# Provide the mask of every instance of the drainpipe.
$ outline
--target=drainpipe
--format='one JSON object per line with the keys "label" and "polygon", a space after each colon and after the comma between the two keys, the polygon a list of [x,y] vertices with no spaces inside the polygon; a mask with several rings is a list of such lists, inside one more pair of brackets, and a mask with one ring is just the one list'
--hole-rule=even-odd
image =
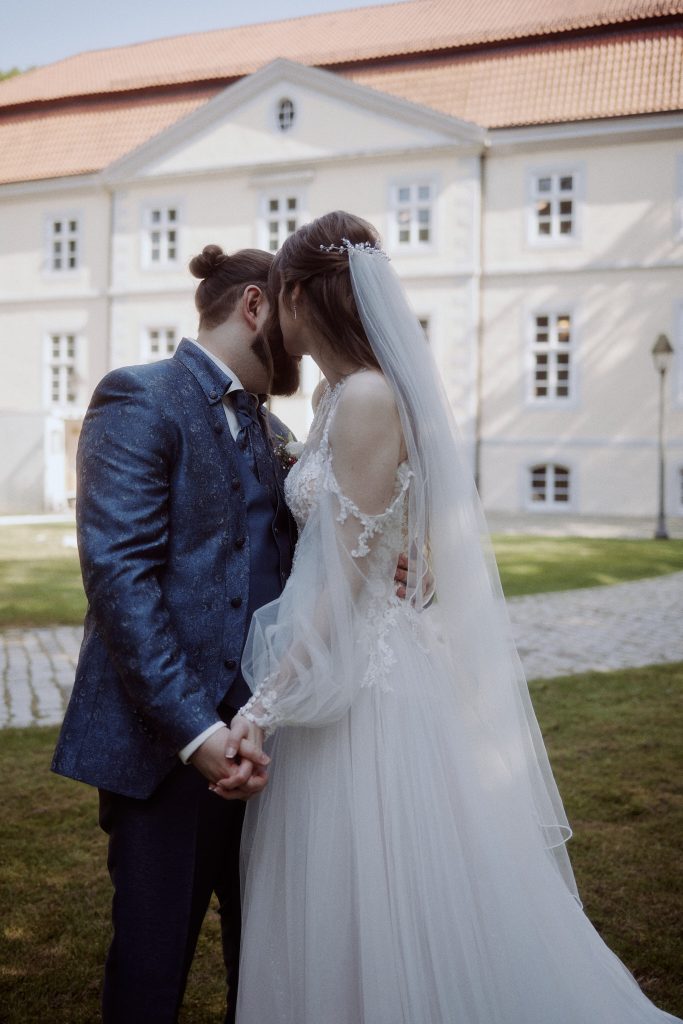
{"label": "drainpipe", "polygon": [[479,204],[478,251],[475,255],[477,262],[477,290],[476,307],[477,313],[476,336],[476,359],[474,449],[474,472],[475,484],[481,498],[482,439],[483,369],[484,341],[484,223],[486,172],[486,155],[489,144],[487,139],[478,159],[479,175]]}
{"label": "drainpipe", "polygon": [[115,224],[114,207],[115,201],[114,188],[110,185],[105,186],[109,197],[109,225],[107,255],[105,305],[106,314],[105,327],[105,339],[106,373],[113,368],[112,359],[112,305],[114,246],[114,228]]}

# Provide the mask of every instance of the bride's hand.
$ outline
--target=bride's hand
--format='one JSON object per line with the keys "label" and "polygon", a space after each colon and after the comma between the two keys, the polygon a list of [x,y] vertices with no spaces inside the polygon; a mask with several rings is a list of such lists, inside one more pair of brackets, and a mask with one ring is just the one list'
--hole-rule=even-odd
{"label": "bride's hand", "polygon": [[263,731],[260,727],[243,716],[238,714],[232,719],[226,749],[226,755],[230,760],[238,755],[249,760],[255,765],[266,766],[271,759],[263,752]]}
{"label": "bride's hand", "polygon": [[262,751],[263,732],[258,726],[238,714],[233,719],[229,730],[225,756],[230,760],[230,774],[210,787],[211,791],[225,799],[238,799],[247,800],[261,792],[268,782],[267,766],[271,759]]}
{"label": "bride's hand", "polygon": [[[415,584],[416,560],[410,560],[403,552],[399,557],[394,578],[397,596],[402,599],[406,597],[409,583],[413,588]],[[434,577],[428,568],[422,579],[423,602],[425,607],[430,604],[434,596]]]}

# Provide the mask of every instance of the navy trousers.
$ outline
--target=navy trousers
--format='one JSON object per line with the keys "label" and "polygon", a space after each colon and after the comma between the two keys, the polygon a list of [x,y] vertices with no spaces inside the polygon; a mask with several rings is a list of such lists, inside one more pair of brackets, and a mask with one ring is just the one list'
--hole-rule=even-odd
{"label": "navy trousers", "polygon": [[218,895],[228,991],[225,1024],[234,1022],[238,973],[240,925],[239,847],[245,804],[241,801],[226,801],[209,792],[207,781],[194,767],[178,764],[150,799],[138,800],[100,790],[100,825],[109,836],[108,868],[114,889],[113,906],[114,935],[107,958],[102,1003],[104,1024],[176,1024],[196,943],[212,892]]}

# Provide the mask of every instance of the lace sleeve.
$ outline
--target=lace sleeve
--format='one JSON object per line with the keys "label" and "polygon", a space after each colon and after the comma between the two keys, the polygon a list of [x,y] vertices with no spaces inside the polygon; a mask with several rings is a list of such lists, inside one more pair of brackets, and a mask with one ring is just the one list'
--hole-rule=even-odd
{"label": "lace sleeve", "polygon": [[255,694],[240,713],[269,732],[280,723],[322,725],[346,712],[362,681],[368,656],[361,641],[371,602],[393,600],[393,576],[401,541],[402,510],[411,475],[407,464],[397,465],[401,437],[384,406],[359,422],[358,402],[351,401],[345,410],[340,402],[334,432],[323,438],[318,452],[319,466],[318,502],[299,538],[293,572],[280,600],[255,614],[243,658],[243,671]]}

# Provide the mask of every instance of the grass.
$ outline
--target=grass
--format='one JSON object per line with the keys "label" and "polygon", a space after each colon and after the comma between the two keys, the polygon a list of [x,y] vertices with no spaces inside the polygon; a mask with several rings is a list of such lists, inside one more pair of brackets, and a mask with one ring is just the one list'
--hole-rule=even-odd
{"label": "grass", "polygon": [[[530,537],[531,536],[494,536],[494,546],[505,593],[509,596],[603,585],[683,570],[683,540],[668,541]],[[46,526],[17,526],[0,528],[0,628],[40,626],[55,624],[81,624],[86,605],[75,546],[65,546],[64,540],[75,543],[74,527],[50,525]]]}
{"label": "grass", "polygon": [[[575,836],[569,847],[587,913],[654,1002],[673,1013],[683,1015],[683,942],[678,925],[683,914],[680,850],[683,827],[683,749],[680,740],[683,717],[683,668],[683,664],[602,674],[592,674],[531,684],[532,694]],[[0,821],[0,904],[4,910],[0,927],[0,1002],[3,1024],[26,1024],[49,1020],[51,1024],[93,1024],[97,1021],[100,977],[109,933],[109,883],[105,870],[106,844],[96,825],[96,796],[90,788],[48,774],[47,767],[57,730],[37,728],[2,732],[0,763],[3,781],[3,812]],[[204,927],[187,994],[182,1024],[218,1024],[222,1019],[221,962],[216,914],[212,909]]]}
{"label": "grass", "polygon": [[0,628],[39,626],[82,623],[86,605],[81,579],[73,525],[50,525],[41,526],[9,526],[0,528]]}
{"label": "grass", "polygon": [[590,538],[559,538],[497,535],[492,539],[506,597],[606,585],[660,575],[683,570],[683,540],[657,541],[650,539],[629,540]]}

